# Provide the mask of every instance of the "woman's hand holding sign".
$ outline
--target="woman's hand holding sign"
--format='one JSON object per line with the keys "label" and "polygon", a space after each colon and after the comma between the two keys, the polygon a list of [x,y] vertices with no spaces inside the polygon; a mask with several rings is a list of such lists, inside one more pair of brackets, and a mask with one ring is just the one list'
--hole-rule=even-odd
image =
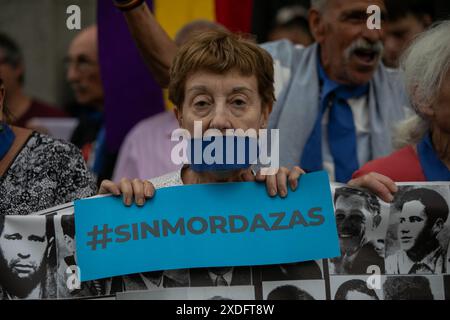
{"label": "woman's hand holding sign", "polygon": [[[122,196],[124,205],[131,206],[134,201],[139,206],[143,206],[147,200],[152,198],[155,194],[155,189],[153,185],[150,181],[137,179],[132,180],[124,178],[117,184],[109,180],[104,180],[101,185],[99,190],[99,194],[111,194],[115,196]],[[283,199],[287,196],[289,186],[292,191],[296,191],[298,186],[298,181],[301,175],[305,173],[301,168],[295,167],[291,170],[290,170],[282,166],[275,175],[263,175],[259,172],[256,176],[251,173],[246,171],[241,177],[244,182],[254,182],[265,183],[267,191],[269,196],[274,197],[278,195]]]}
{"label": "woman's hand holding sign", "polygon": [[298,185],[298,181],[301,175],[306,174],[300,167],[295,166],[292,170],[290,170],[284,167],[281,167],[276,175],[263,175],[259,172],[255,177],[249,177],[249,181],[265,182],[267,191],[270,197],[274,197],[278,195],[283,198],[287,196],[288,192],[288,187],[290,187],[292,191],[296,191]]}
{"label": "woman's hand holding sign", "polygon": [[123,195],[123,203],[127,206],[131,206],[133,202],[133,197],[135,203],[139,206],[143,206],[147,199],[152,199],[155,193],[155,189],[152,183],[146,180],[136,179],[132,180],[124,178],[117,184],[109,180],[104,180],[101,184],[99,191],[99,194],[111,194],[115,196]]}

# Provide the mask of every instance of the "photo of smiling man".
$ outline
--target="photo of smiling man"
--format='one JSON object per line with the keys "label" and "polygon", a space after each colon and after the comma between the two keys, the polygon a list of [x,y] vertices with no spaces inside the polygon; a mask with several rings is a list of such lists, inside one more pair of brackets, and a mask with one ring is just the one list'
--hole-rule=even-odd
{"label": "photo of smiling man", "polygon": [[56,298],[56,282],[54,277],[55,271],[55,252],[53,244],[54,240],[54,230],[51,216],[31,216],[24,219],[20,216],[0,216],[0,299],[6,300],[21,299],[41,299]]}
{"label": "photo of smiling man", "polygon": [[393,206],[389,236],[398,238],[393,241],[389,241],[390,245],[387,249],[389,254],[386,260],[386,274],[441,274],[446,273],[446,254],[447,256],[446,224],[449,212],[449,206],[443,194],[448,193],[448,187],[438,186],[428,187],[410,188],[400,193]]}
{"label": "photo of smiling man", "polygon": [[367,270],[374,266],[378,268],[380,273],[384,273],[384,265],[383,250],[374,245],[374,241],[380,238],[384,239],[386,230],[384,227],[388,220],[385,209],[380,202],[377,197],[363,190],[345,187],[335,188],[334,195],[334,201],[336,221],[338,232],[341,252],[341,256],[330,260],[330,274],[351,275],[363,275],[372,272]]}

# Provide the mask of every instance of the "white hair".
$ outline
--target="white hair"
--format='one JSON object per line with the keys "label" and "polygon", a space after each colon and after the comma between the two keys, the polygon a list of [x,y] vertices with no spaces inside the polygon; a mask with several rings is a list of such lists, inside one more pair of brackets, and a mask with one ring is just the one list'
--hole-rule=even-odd
{"label": "white hair", "polygon": [[318,10],[319,12],[323,12],[328,4],[329,0],[311,0],[311,8]]}
{"label": "white hair", "polygon": [[432,104],[438,96],[442,83],[450,68],[450,21],[445,21],[436,24],[427,31],[418,36],[411,46],[407,49],[402,58],[401,65],[404,72],[406,87],[412,103],[419,115],[421,106],[426,106]]}
{"label": "white hair", "polygon": [[450,21],[444,21],[434,25],[427,31],[419,35],[412,44],[405,52],[401,60],[401,65],[404,74],[406,87],[412,105],[417,115],[410,118],[401,123],[397,128],[396,138],[394,139],[394,143],[397,149],[409,144],[417,144],[423,137],[429,128],[429,124],[421,112],[421,108],[432,105],[438,97],[442,84],[450,69]]}
{"label": "white hair", "polygon": [[409,145],[415,145],[419,143],[429,129],[429,124],[427,120],[420,116],[416,114],[401,122],[399,124],[395,129],[395,135],[393,140],[393,144],[395,149],[400,149]]}

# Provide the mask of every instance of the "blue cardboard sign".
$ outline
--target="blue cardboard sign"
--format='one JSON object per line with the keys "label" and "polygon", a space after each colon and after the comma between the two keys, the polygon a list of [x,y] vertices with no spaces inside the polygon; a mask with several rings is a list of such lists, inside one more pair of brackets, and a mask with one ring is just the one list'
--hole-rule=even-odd
{"label": "blue cardboard sign", "polygon": [[264,184],[251,182],[202,185],[190,185],[159,189],[154,198],[141,208],[134,205],[128,208],[123,205],[121,198],[109,197],[75,201],[75,215],[77,258],[81,273],[81,281],[87,281],[121,275],[163,270],[210,267],[249,266],[292,263],[340,256],[340,252],[329,181],[326,172],[318,172],[301,176],[297,192],[290,191],[286,199],[269,197]]}

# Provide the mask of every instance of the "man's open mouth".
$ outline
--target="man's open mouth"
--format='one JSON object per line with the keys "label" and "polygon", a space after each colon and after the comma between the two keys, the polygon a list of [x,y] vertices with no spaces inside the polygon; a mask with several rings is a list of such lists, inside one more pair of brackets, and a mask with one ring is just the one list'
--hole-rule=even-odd
{"label": "man's open mouth", "polygon": [[355,235],[351,234],[343,233],[338,236],[343,239],[348,239],[353,237]]}
{"label": "man's open mouth", "polygon": [[353,53],[355,57],[356,57],[364,63],[367,64],[372,64],[378,61],[379,56],[379,52],[374,50],[368,49],[356,49]]}

